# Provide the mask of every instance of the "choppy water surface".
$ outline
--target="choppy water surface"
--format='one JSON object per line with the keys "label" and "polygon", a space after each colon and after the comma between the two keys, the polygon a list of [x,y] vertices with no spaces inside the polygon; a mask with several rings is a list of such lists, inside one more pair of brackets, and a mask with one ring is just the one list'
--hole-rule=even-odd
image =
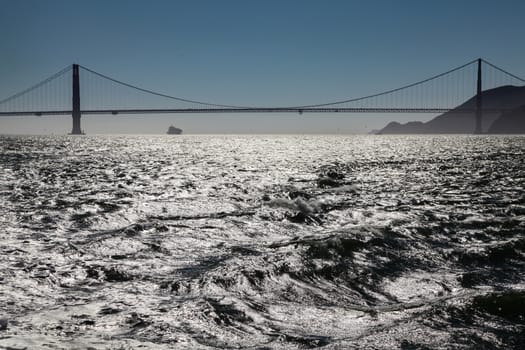
{"label": "choppy water surface", "polygon": [[345,348],[396,349],[521,349],[525,341],[525,137],[419,136],[279,136],[25,137],[0,137],[0,348],[33,349],[184,349],[243,348],[264,349]]}

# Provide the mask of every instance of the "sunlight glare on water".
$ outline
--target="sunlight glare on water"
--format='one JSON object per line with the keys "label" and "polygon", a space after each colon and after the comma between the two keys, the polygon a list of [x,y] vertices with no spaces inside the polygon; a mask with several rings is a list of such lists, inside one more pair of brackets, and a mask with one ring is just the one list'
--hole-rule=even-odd
{"label": "sunlight glare on water", "polygon": [[320,347],[392,349],[439,348],[473,349],[478,348],[513,349],[524,343],[525,304],[525,137],[515,136],[380,136],[0,136],[0,265],[2,273],[0,277],[0,346],[13,348],[94,349],[133,348],[159,349],[220,348],[296,349]]}

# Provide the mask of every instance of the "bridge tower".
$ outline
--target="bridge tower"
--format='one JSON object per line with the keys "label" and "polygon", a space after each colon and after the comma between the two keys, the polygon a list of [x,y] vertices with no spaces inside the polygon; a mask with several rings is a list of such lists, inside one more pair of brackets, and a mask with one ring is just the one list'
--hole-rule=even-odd
{"label": "bridge tower", "polygon": [[72,97],[72,113],[73,125],[71,135],[77,135],[82,134],[81,125],[80,99],[80,95],[79,72],[79,68],[78,64],[73,64]]}
{"label": "bridge tower", "polygon": [[475,127],[474,134],[483,134],[482,125],[482,58],[478,59],[477,80],[476,106],[475,119]]}

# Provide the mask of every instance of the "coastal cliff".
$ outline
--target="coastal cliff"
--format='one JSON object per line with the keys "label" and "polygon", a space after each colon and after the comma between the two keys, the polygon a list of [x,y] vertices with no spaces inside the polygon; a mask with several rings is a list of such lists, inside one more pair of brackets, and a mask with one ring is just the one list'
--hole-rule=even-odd
{"label": "coastal cliff", "polygon": [[[474,109],[476,101],[474,96],[456,108],[438,116],[427,122],[410,122],[403,124],[396,122],[391,122],[378,132],[378,134],[433,134],[444,133],[448,134],[461,133],[472,133],[475,128],[475,116],[473,112],[461,112],[462,109]],[[525,105],[525,86],[520,87],[514,86],[504,86],[484,91],[482,91],[483,108],[492,109],[515,109],[521,106]],[[494,133],[497,129],[491,129],[492,124],[503,117],[502,112],[484,112],[482,119],[482,127],[484,133]],[[507,125],[512,121],[516,121],[519,117],[515,116],[506,116],[503,121],[498,122],[498,125]],[[520,130],[517,124],[514,133],[525,133],[525,128],[521,127]],[[508,131],[515,127],[507,126]]]}
{"label": "coastal cliff", "polygon": [[511,111],[504,113],[497,119],[493,123],[489,128],[488,133],[493,134],[518,134],[525,133],[525,104]]}

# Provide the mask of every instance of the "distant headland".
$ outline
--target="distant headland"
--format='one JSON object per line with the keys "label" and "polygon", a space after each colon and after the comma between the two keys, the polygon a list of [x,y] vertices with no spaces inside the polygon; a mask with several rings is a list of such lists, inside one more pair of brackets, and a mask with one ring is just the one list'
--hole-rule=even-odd
{"label": "distant headland", "polygon": [[[483,133],[496,134],[518,134],[525,133],[525,86],[520,87],[514,86],[504,86],[487,90],[482,92],[483,107],[492,110],[509,110],[506,112],[484,112],[482,118]],[[437,134],[441,133],[448,134],[471,133],[475,130],[475,118],[474,113],[467,113],[459,111],[462,109],[474,109],[476,101],[475,96],[454,109],[440,115],[427,122],[414,121],[403,124],[394,121],[389,123],[375,134]]]}

